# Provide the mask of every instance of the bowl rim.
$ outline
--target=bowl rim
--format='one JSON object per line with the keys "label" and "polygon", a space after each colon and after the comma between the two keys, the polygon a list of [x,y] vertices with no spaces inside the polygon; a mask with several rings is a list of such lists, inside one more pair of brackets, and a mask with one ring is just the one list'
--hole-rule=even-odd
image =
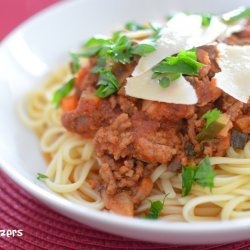
{"label": "bowl rim", "polygon": [[[163,221],[145,220],[137,218],[130,218],[110,213],[106,213],[102,211],[97,211],[93,209],[81,206],[56,195],[46,190],[25,177],[14,168],[14,166],[5,161],[0,152],[0,168],[13,180],[32,195],[42,201],[58,208],[63,207],[69,212],[80,216],[87,217],[94,221],[102,222],[104,224],[126,229],[141,230],[151,232],[153,231],[158,232],[163,232],[197,234],[197,236],[211,233],[215,234],[220,232],[226,233],[249,230],[250,226],[250,218],[246,218],[227,221],[197,222],[188,223],[186,222],[170,222]],[[44,18],[48,13],[52,14],[65,8],[84,1],[80,0],[72,0],[70,1],[65,1],[54,3],[48,7],[30,17],[18,26],[6,36],[3,39],[0,44],[0,51],[4,49],[4,45],[7,44],[10,37],[27,26],[35,20],[39,18]]]}

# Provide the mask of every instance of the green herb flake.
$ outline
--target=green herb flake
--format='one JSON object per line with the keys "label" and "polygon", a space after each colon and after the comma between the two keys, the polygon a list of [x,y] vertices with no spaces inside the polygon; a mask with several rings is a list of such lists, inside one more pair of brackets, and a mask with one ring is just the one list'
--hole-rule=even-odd
{"label": "green herb flake", "polygon": [[67,82],[55,92],[52,98],[52,104],[55,105],[55,106],[57,109],[60,105],[61,100],[65,97],[68,96],[71,91],[73,87],[75,82],[75,78],[70,79],[68,82]]}
{"label": "green herb flake", "polygon": [[41,173],[37,173],[37,180],[41,180],[46,179],[49,177]]}
{"label": "green herb flake", "polygon": [[132,41],[126,36],[121,36],[117,38],[116,41],[111,41],[103,46],[102,50],[100,54],[101,55],[110,57],[115,63],[118,62],[123,63],[121,64],[126,64],[131,62],[132,54]]}
{"label": "green herb flake", "polygon": [[151,206],[148,213],[147,218],[152,219],[158,219],[161,211],[162,211],[162,210],[164,206],[164,202],[160,201],[156,201],[154,202],[150,201],[151,205]]}
{"label": "green herb flake", "polygon": [[182,196],[187,196],[191,190],[194,180],[194,168],[192,166],[186,167],[183,166],[182,169]]}
{"label": "green herb flake", "polygon": [[211,165],[209,158],[206,155],[205,159],[200,162],[198,167],[195,170],[194,177],[194,181],[196,182],[203,187],[209,187],[210,189],[211,190],[214,186],[214,179],[216,175]]}
{"label": "green herb flake", "polygon": [[147,215],[144,214],[140,217],[148,219],[158,219],[162,210],[163,210],[166,197],[168,196],[166,194],[163,200],[164,201],[156,201],[152,202],[150,199],[149,201],[151,204],[150,208]]}
{"label": "green herb flake", "polygon": [[138,44],[134,46],[133,46],[132,50],[132,54],[143,56],[147,55],[146,54],[154,52],[156,49],[154,45],[148,44]]}
{"label": "green herb flake", "polygon": [[137,23],[133,21],[129,22],[128,21],[125,25],[125,29],[126,29],[130,31],[135,31],[147,29],[148,28],[144,26]]}
{"label": "green herb flake", "polygon": [[160,27],[156,27],[151,23],[149,23],[150,27],[153,31],[153,34],[148,38],[151,39],[153,41],[154,41],[158,40],[161,36],[161,32],[162,28]]}
{"label": "green herb flake", "polygon": [[101,38],[97,37],[93,37],[86,41],[86,42],[81,49],[77,55],[79,56],[77,57],[92,57],[98,55],[102,48],[105,44],[109,43],[109,39]]}
{"label": "green herb flake", "polygon": [[199,164],[196,168],[191,167],[193,166],[186,167],[182,166],[182,196],[186,196],[190,193],[193,183],[197,183],[203,187],[209,187],[211,191],[214,186],[214,179],[216,175],[211,165],[209,158],[206,156]]}
{"label": "green herb flake", "polygon": [[[173,75],[175,77],[170,78],[170,82],[178,79],[182,74],[185,75],[198,75],[198,72],[200,68],[205,66],[197,61],[197,56],[195,48],[192,49],[187,51],[182,51],[176,56],[168,57],[153,68],[153,74],[152,79],[158,78],[162,78],[163,78],[169,75]],[[159,84],[161,81],[161,79],[159,79]],[[163,81],[166,82],[166,80]]]}
{"label": "green herb flake", "polygon": [[206,123],[204,128],[206,129],[207,128],[215,121],[218,120],[221,115],[222,112],[216,108],[214,109],[209,111],[205,113],[202,117],[204,119],[206,119]]}
{"label": "green herb flake", "polygon": [[115,93],[119,90],[120,86],[120,85],[117,79],[111,71],[112,70],[104,70],[100,72],[99,80],[97,84],[98,88],[95,95],[101,98],[105,98]]}
{"label": "green herb flake", "polygon": [[69,52],[71,58],[72,64],[72,73],[74,74],[79,71],[80,67],[79,59],[79,55],[78,54],[73,52]]}
{"label": "green herb flake", "polygon": [[250,8],[241,7],[237,9],[225,14],[222,16],[222,20],[227,24],[233,24],[242,19],[245,19],[250,18]]}
{"label": "green herb flake", "polygon": [[99,73],[103,71],[105,67],[106,63],[106,59],[107,61],[106,57],[103,56],[98,58],[97,63],[91,70],[92,73]]}
{"label": "green herb flake", "polygon": [[212,15],[210,14],[201,14],[202,20],[202,26],[204,27],[208,27],[210,24],[212,19]]}

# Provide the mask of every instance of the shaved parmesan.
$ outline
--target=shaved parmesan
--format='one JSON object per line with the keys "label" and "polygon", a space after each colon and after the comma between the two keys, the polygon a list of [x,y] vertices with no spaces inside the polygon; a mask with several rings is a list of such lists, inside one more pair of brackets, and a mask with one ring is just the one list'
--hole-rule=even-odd
{"label": "shaved parmesan", "polygon": [[225,92],[238,100],[247,104],[250,94],[250,45],[242,46],[231,46],[224,44],[219,44],[217,47],[219,54],[217,62],[222,71],[214,75],[215,80],[216,78],[217,87],[221,89]]}
{"label": "shaved parmesan", "polygon": [[126,94],[133,97],[149,100],[169,103],[182,104],[196,104],[198,100],[196,93],[194,89],[190,83],[182,76],[178,79],[170,84],[170,86],[166,88],[159,86],[158,80],[152,79],[152,71],[150,70],[145,73],[139,76],[133,77],[127,79],[127,85],[125,86]]}
{"label": "shaved parmesan", "polygon": [[181,13],[174,16],[166,25],[161,32],[161,37],[157,40],[157,44],[156,51],[145,56],[140,59],[132,75],[135,76],[142,74],[150,69],[167,57],[177,53],[182,50],[186,50],[212,42],[222,34],[226,33],[227,26],[221,22],[221,20],[217,17],[213,17],[209,26],[210,27],[202,27],[202,17],[199,15],[188,15]]}

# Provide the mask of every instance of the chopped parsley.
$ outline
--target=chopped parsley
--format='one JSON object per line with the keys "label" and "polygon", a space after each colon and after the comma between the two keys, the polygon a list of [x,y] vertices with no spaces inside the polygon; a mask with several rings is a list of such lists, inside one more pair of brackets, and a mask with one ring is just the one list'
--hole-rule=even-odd
{"label": "chopped parsley", "polygon": [[132,54],[138,55],[140,56],[144,56],[149,53],[154,52],[156,50],[154,46],[150,44],[139,44],[135,45],[132,49]]}
{"label": "chopped parsley", "polygon": [[153,68],[153,74],[152,79],[158,78],[159,79],[159,83],[161,87],[167,87],[171,84],[170,83],[176,80],[182,75],[198,75],[198,72],[199,68],[205,66],[197,61],[197,55],[196,50],[194,47],[193,49],[186,51],[182,51],[178,54],[176,56],[168,57]]}
{"label": "chopped parsley", "polygon": [[71,65],[72,73],[74,74],[78,71],[80,70],[80,66],[79,57],[76,53],[71,52],[69,53],[70,55],[72,64]]}
{"label": "chopped parsley", "polygon": [[201,14],[202,20],[202,26],[204,27],[208,27],[209,26],[211,22],[212,16],[211,14]]}
{"label": "chopped parsley", "polygon": [[[97,56],[98,58],[96,66],[92,68],[91,72],[99,74],[99,80],[97,84],[97,88],[96,95],[101,98],[105,98],[115,93],[120,89],[120,85],[117,79],[111,70],[114,63],[118,63],[127,64],[131,63],[131,61],[134,55],[144,56],[149,53],[155,51],[155,45],[147,43],[147,44],[140,43],[136,44],[130,39],[127,36],[123,35],[119,32],[115,32],[112,38],[108,38],[94,37],[90,38],[83,46],[80,52],[76,53],[70,53],[72,60],[72,65],[73,73],[76,73],[80,68],[79,59],[82,57],[92,57]],[[61,99],[60,96],[64,96],[64,92],[70,88],[66,87],[57,93],[53,99],[53,103],[54,103],[58,106]],[[132,22],[128,25],[132,30]]]}
{"label": "chopped parsley", "polygon": [[225,14],[222,16],[222,20],[227,24],[232,24],[242,19],[250,18],[250,8],[241,7],[235,10]]}
{"label": "chopped parsley", "polygon": [[111,71],[112,70],[101,70],[100,73],[99,80],[97,84],[98,88],[95,95],[101,98],[105,98],[115,93],[119,90],[120,86],[120,85],[117,79]]}
{"label": "chopped parsley", "polygon": [[203,115],[202,118],[205,119],[206,119],[206,123],[204,128],[206,129],[207,128],[215,121],[218,120],[222,113],[221,111],[216,108],[212,110],[210,110]]}
{"label": "chopped parsley", "polygon": [[55,92],[52,98],[52,104],[54,104],[57,109],[60,105],[61,100],[65,97],[68,96],[71,91],[73,87],[75,82],[75,78],[70,79],[68,82],[67,82]]}
{"label": "chopped parsley", "polygon": [[182,169],[182,196],[186,196],[190,193],[193,183],[197,183],[203,187],[209,187],[211,191],[214,186],[214,179],[216,175],[211,165],[209,158],[206,156],[198,165],[198,166],[194,168],[191,165],[187,167],[183,166]]}
{"label": "chopped parsley", "polygon": [[125,29],[129,30],[130,31],[135,31],[147,29],[148,27],[141,25],[133,21],[129,22],[128,21],[125,25]]}
{"label": "chopped parsley", "polygon": [[187,196],[191,190],[194,180],[194,168],[192,166],[184,167],[183,165],[182,170],[182,196]]}
{"label": "chopped parsley", "polygon": [[163,210],[164,205],[166,197],[168,196],[166,195],[163,200],[164,201],[156,201],[152,202],[150,199],[149,201],[151,204],[150,208],[147,215],[142,215],[143,218],[152,219],[158,219],[162,210]]}
{"label": "chopped parsley", "polygon": [[37,180],[47,179],[49,177],[41,173],[37,173]]}

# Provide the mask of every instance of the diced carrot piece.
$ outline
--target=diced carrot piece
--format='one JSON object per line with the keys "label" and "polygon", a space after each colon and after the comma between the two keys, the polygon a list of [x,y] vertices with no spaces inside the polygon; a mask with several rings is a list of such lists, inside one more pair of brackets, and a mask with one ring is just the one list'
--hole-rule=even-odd
{"label": "diced carrot piece", "polygon": [[69,96],[64,98],[61,100],[61,104],[60,102],[63,111],[66,112],[73,110],[77,107],[78,102],[78,98],[75,96]]}
{"label": "diced carrot piece", "polygon": [[76,85],[80,86],[78,85],[80,85],[83,78],[89,73],[90,67],[88,66],[86,67],[84,67],[77,72],[76,79]]}
{"label": "diced carrot piece", "polygon": [[212,86],[215,87],[217,86],[216,78],[212,78],[211,83]]}

